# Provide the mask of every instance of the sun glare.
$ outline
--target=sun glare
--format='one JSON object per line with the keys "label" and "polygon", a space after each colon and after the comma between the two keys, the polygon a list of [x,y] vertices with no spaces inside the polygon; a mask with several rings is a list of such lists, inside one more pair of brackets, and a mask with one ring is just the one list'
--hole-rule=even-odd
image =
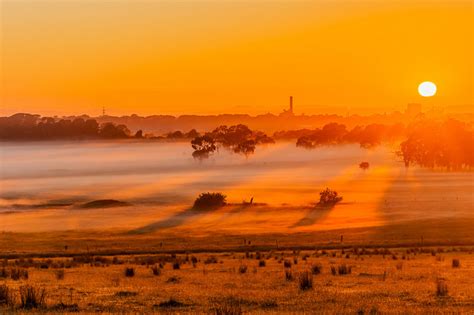
{"label": "sun glare", "polygon": [[430,97],[435,95],[437,90],[437,88],[435,84],[432,82],[427,81],[423,82],[419,85],[418,90],[419,94],[424,97]]}

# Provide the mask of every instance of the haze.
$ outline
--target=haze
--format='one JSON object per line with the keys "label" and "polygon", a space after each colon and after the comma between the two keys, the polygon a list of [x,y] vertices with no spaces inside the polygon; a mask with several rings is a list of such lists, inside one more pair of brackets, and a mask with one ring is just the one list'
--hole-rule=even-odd
{"label": "haze", "polygon": [[[2,1],[1,8],[2,59],[1,114],[8,115],[18,112],[35,112],[44,115],[86,114],[99,115],[104,105],[110,114],[119,115],[134,113],[145,115],[158,113],[167,114],[263,113],[280,111],[287,103],[287,95],[295,95],[297,113],[361,113],[386,112],[403,109],[408,102],[423,102],[427,107],[439,106],[448,111],[463,112],[472,108],[472,66],[473,11],[471,1],[405,1],[331,1],[227,2],[207,1],[191,2],[157,1]],[[425,80],[434,81],[438,87],[438,93],[434,99],[422,99],[417,92],[417,85]]]}

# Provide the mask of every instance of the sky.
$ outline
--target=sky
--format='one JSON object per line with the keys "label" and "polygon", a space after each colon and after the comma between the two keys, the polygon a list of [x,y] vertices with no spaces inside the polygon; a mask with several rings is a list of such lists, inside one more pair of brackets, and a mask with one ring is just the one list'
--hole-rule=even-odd
{"label": "sky", "polygon": [[[251,114],[278,113],[288,106],[288,96],[293,95],[296,114],[313,114],[324,113],[353,114],[383,113],[404,109],[407,103],[419,102],[428,107],[435,106],[449,112],[473,112],[473,5],[471,1],[445,0],[364,0],[267,1],[191,0],[178,1],[54,0],[49,1],[0,0],[1,69],[0,115],[8,115],[18,112],[31,112],[44,115],[101,114],[103,106],[109,115],[196,114],[245,113]],[[424,81],[432,81],[439,87],[436,96],[427,99],[418,95],[417,86]]]}

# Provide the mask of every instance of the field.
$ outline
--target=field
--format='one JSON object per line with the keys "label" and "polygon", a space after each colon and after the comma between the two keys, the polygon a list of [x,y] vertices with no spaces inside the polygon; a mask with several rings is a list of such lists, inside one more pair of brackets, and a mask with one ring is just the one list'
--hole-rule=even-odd
{"label": "field", "polygon": [[[30,311],[20,307],[19,286],[29,285],[45,292],[44,304],[33,310],[46,313],[67,312],[110,312],[143,313],[159,312],[233,314],[250,313],[264,314],[295,313],[344,313],[355,314],[406,313],[471,313],[474,308],[473,280],[474,272],[474,258],[471,247],[448,247],[426,248],[371,249],[355,248],[339,250],[244,252],[110,256],[93,256],[82,255],[71,258],[39,259],[22,259],[5,261],[3,269],[8,273],[17,268],[28,271],[28,279],[13,280],[9,278],[0,280],[14,293],[14,306],[1,306],[1,312],[26,312]],[[310,284],[301,282],[304,275],[309,277]],[[453,260],[459,260],[459,267],[453,267]]]}

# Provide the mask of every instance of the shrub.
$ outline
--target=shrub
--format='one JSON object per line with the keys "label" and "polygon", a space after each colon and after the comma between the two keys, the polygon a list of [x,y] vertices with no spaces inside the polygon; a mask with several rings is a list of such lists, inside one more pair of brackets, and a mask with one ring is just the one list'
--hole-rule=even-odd
{"label": "shrub", "polygon": [[351,266],[348,266],[344,264],[338,267],[338,274],[340,275],[344,275],[351,274]]}
{"label": "shrub", "polygon": [[55,273],[56,279],[59,280],[63,280],[65,275],[65,271],[62,269],[58,270],[56,270]]}
{"label": "shrub", "polygon": [[21,286],[19,290],[20,292],[20,304],[21,308],[28,309],[43,307],[45,304],[45,300],[46,294],[44,288],[39,288],[28,285],[24,286]]}
{"label": "shrub", "polygon": [[303,271],[299,276],[299,286],[300,290],[308,290],[312,288],[313,287],[313,283],[312,274],[309,272],[307,271]]}
{"label": "shrub", "polygon": [[243,274],[247,272],[247,268],[248,269],[246,265],[240,265],[239,268],[239,273]]}
{"label": "shrub", "polygon": [[293,279],[293,274],[291,270],[285,270],[285,277],[286,281],[292,281]]}
{"label": "shrub", "polygon": [[130,267],[131,268],[127,267],[126,266],[124,273],[126,277],[133,277],[135,276],[135,272],[134,268]]}
{"label": "shrub", "polygon": [[200,210],[210,210],[219,208],[226,205],[226,196],[220,193],[211,193],[207,192],[209,193],[204,193],[200,194],[198,198],[194,201],[193,209]]}
{"label": "shrub", "polygon": [[172,298],[169,299],[169,300],[162,302],[160,302],[158,306],[162,308],[167,308],[180,307],[185,306],[185,304],[176,300]]}
{"label": "shrub", "polygon": [[176,261],[176,262],[173,263],[173,269],[175,270],[179,270],[180,268],[180,263]]}
{"label": "shrub", "polygon": [[260,260],[259,263],[259,267],[265,267],[266,265],[266,264],[265,260]]}
{"label": "shrub", "polygon": [[14,298],[13,294],[10,289],[6,284],[2,284],[1,286],[0,284],[0,305],[5,305],[10,306],[14,305]]}
{"label": "shrub", "polygon": [[[206,264],[214,264],[218,263],[218,261],[216,257],[214,256],[209,256],[209,258],[208,256],[204,262]],[[197,263],[197,258],[196,261]]]}
{"label": "shrub", "polygon": [[443,297],[448,295],[448,290],[447,285],[445,280],[441,278],[438,278],[436,282],[436,295],[439,297]]}
{"label": "shrub", "polygon": [[460,260],[458,259],[453,259],[452,262],[452,268],[459,268],[460,266]]}
{"label": "shrub", "polygon": [[218,315],[239,315],[243,314],[241,303],[241,301],[237,299],[231,297],[219,302],[218,304],[213,307],[213,314]]}
{"label": "shrub", "polygon": [[326,189],[320,192],[320,198],[319,205],[326,206],[332,206],[341,201],[342,201],[343,197],[339,196],[337,192],[332,190],[328,188],[326,188]]}
{"label": "shrub", "polygon": [[22,278],[26,280],[29,276],[28,271],[29,270],[23,269],[12,268],[10,272],[10,276],[12,280],[18,280]]}
{"label": "shrub", "polygon": [[153,275],[157,276],[161,274],[161,269],[157,266],[152,266],[151,268]]}
{"label": "shrub", "polygon": [[180,282],[180,278],[175,276],[171,276],[173,277],[168,278],[166,282],[169,283],[178,283]]}
{"label": "shrub", "polygon": [[285,260],[284,263],[284,267],[287,268],[291,268],[291,261],[287,260]]}
{"label": "shrub", "polygon": [[311,271],[313,275],[317,275],[321,273],[322,267],[322,266],[318,264],[316,265],[312,265],[311,270]]}

